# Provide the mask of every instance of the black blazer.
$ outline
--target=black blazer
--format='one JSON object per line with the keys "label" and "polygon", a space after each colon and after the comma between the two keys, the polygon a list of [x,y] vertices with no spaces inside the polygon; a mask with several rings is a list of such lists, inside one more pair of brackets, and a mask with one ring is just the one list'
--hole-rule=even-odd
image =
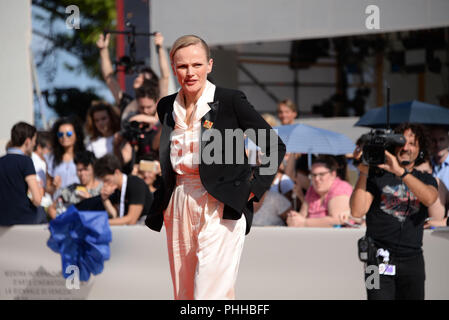
{"label": "black blazer", "polygon": [[[204,187],[208,193],[218,200],[224,203],[223,219],[238,220],[244,212],[246,220],[246,235],[250,231],[253,215],[253,201],[259,201],[263,195],[270,187],[277,170],[285,155],[285,145],[278,136],[270,143],[270,131],[276,134],[272,129],[248,101],[242,92],[234,90],[216,87],[213,103],[208,103],[211,109],[201,120],[201,134],[208,130],[206,120],[212,122],[212,128],[219,130],[223,139],[222,157],[224,164],[207,164],[200,160],[199,169],[200,178]],[[173,117],[173,106],[177,93],[163,98],[158,102],[157,111],[162,127],[159,151],[162,176],[162,184],[155,193],[152,207],[145,223],[151,230],[160,231],[163,224],[163,212],[167,207],[176,183],[176,174],[173,170],[170,159],[170,137],[175,125]],[[278,154],[276,168],[272,175],[261,174],[260,170],[264,167],[269,167],[269,164],[251,168],[245,153],[243,164],[225,164],[225,129],[239,129],[244,131],[249,128],[266,130],[266,153],[269,157],[271,151],[277,149]],[[204,149],[210,141],[202,141],[200,151]],[[252,191],[256,197],[248,201],[249,196]],[[233,146],[234,156],[236,153],[236,147],[235,142]],[[261,142],[254,141],[258,146]]]}

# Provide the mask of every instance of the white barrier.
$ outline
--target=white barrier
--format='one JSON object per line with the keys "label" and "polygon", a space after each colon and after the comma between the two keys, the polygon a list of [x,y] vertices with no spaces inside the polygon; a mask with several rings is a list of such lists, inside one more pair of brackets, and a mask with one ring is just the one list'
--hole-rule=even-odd
{"label": "white barrier", "polygon": [[[61,257],[46,246],[49,235],[47,226],[28,226],[0,227],[0,299],[172,299],[172,286],[167,255],[165,232],[156,233],[143,226],[119,227],[112,227],[111,259],[105,262],[104,272],[81,284],[80,290],[66,288],[66,281],[61,274]],[[357,241],[363,234],[365,230],[339,229],[300,229],[276,227],[254,227],[246,238],[236,289],[237,299],[366,299],[363,277],[363,266],[357,259]],[[424,240],[424,250],[426,266],[426,299],[449,299],[449,279],[446,275],[449,265],[449,252],[448,247],[449,231],[425,231]]]}

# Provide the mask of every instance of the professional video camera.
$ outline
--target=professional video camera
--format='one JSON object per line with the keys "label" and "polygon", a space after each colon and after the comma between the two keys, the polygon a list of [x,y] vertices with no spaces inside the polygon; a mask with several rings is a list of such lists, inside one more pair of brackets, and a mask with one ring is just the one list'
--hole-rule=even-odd
{"label": "professional video camera", "polygon": [[116,65],[124,67],[125,74],[133,74],[138,72],[139,67],[144,65],[144,61],[137,61],[136,54],[137,51],[136,46],[136,36],[144,36],[148,37],[156,35],[156,32],[148,33],[136,32],[136,26],[127,20],[125,26],[129,29],[125,30],[103,30],[104,36],[108,33],[117,34],[122,34],[127,36],[128,43],[128,47],[129,55],[120,57],[118,61],[116,61]]}
{"label": "professional video camera", "polygon": [[390,89],[388,86],[387,88],[386,125],[386,129],[374,129],[369,133],[362,136],[361,141],[363,148],[362,160],[364,164],[374,166],[385,163],[385,150],[393,154],[394,154],[395,148],[405,145],[405,137],[401,134],[395,134],[390,128],[389,111],[390,93]]}
{"label": "professional video camera", "polygon": [[139,141],[143,139],[149,125],[145,123],[141,123],[136,121],[133,121],[129,122],[125,122],[121,131],[121,135],[133,146],[138,145]]}
{"label": "professional video camera", "polygon": [[405,143],[405,137],[401,134],[397,134],[393,133],[390,129],[374,129],[369,133],[362,136],[363,152],[362,159],[364,164],[376,166],[385,163],[385,150],[393,154],[396,147],[399,146],[403,146]]}

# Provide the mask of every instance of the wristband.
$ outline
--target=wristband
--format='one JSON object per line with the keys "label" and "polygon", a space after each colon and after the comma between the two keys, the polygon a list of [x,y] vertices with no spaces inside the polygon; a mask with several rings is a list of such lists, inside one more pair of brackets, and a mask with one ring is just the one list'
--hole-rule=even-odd
{"label": "wristband", "polygon": [[360,175],[363,176],[368,177],[368,174],[363,172],[359,172],[359,177]]}
{"label": "wristband", "polygon": [[398,178],[402,179],[408,174],[411,172],[409,171],[405,168],[404,169],[404,173]]}

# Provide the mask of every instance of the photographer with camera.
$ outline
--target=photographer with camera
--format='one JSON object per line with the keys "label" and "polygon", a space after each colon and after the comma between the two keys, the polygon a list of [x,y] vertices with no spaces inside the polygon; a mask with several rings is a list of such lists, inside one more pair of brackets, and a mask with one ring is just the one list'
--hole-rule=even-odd
{"label": "photographer with camera", "polygon": [[[101,69],[103,77],[107,85],[114,97],[116,105],[120,106],[121,113],[125,115],[131,110],[137,111],[136,101],[133,98],[122,91],[116,78],[108,50],[110,38],[110,34],[103,35],[102,33],[96,43],[100,53]],[[163,41],[164,39],[161,33],[157,32],[154,37],[154,42],[158,56],[161,77],[159,78],[152,69],[148,67],[141,69],[134,81],[133,86],[136,91],[143,83],[145,79],[152,81],[154,85],[158,88],[162,97],[167,95],[168,91],[170,67],[169,67],[167,54],[163,46]]]}
{"label": "photographer with camera", "polygon": [[[425,130],[421,125],[405,123],[396,128],[396,134],[402,134],[404,139],[401,144],[399,137],[388,132],[383,135],[372,135],[370,140],[365,143],[362,152],[359,148],[355,150],[354,155],[356,159],[363,158],[363,162],[358,165],[360,174],[350,200],[351,213],[353,217],[362,218],[366,213],[366,236],[359,241],[359,257],[369,265],[377,265],[380,274],[379,288],[367,289],[368,300],[385,299],[424,299],[425,266],[422,249],[423,227],[428,215],[428,207],[432,205],[438,197],[437,182],[430,174],[414,169],[426,155],[428,144]],[[379,151],[383,147],[384,163],[379,164]]]}
{"label": "photographer with camera", "polygon": [[148,80],[144,80],[144,84],[136,90],[136,97],[138,105],[138,114],[130,116],[127,120],[123,122],[120,137],[124,140],[120,143],[120,156],[123,166],[124,172],[129,173],[133,172],[133,167],[137,159],[144,157],[151,157],[154,159],[158,159],[159,142],[161,130],[156,112],[156,108],[159,95],[157,87],[153,86]]}

